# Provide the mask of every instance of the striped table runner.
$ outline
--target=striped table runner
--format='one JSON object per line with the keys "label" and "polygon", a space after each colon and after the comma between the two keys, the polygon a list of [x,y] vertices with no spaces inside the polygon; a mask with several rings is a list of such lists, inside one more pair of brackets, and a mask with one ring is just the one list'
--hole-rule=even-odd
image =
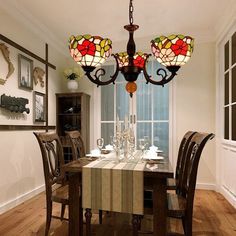
{"label": "striped table runner", "polygon": [[143,171],[146,163],[124,163],[126,162],[117,163],[114,161],[101,160],[97,160],[83,167],[82,172],[82,202],[83,208],[88,208],[92,209],[127,213],[138,214],[143,214]]}

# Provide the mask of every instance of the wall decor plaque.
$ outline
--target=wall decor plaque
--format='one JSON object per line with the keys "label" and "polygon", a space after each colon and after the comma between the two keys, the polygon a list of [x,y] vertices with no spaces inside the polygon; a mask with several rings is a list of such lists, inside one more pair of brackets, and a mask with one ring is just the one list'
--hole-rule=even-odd
{"label": "wall decor plaque", "polygon": [[1,94],[0,107],[1,107],[6,109],[12,112],[21,113],[26,112],[28,114],[30,113],[30,109],[25,107],[29,102],[29,100],[25,98],[20,97],[16,97],[6,96],[4,93],[2,96]]}
{"label": "wall decor plaque", "polygon": [[4,85],[8,78],[13,74],[14,70],[15,70],[13,65],[11,61],[10,60],[10,52],[8,48],[4,43],[0,43],[0,50],[2,53],[3,57],[7,63],[8,65],[8,72],[5,78],[6,79],[0,78],[0,84],[3,85]]}
{"label": "wall decor plaque", "polygon": [[38,67],[35,67],[33,70],[33,76],[35,85],[39,84],[37,83],[40,82],[41,87],[44,87],[44,78],[43,78],[45,74],[45,72],[42,68]]}
{"label": "wall decor plaque", "polygon": [[21,88],[31,90],[33,89],[33,78],[32,74],[33,70],[33,61],[30,59],[20,54],[18,56],[18,63],[19,83],[19,88]]}

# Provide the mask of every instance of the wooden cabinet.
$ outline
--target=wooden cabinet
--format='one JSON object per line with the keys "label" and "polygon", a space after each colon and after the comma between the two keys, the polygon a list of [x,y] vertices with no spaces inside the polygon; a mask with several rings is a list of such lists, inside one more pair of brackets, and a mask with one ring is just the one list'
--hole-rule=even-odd
{"label": "wooden cabinet", "polygon": [[90,128],[89,130],[90,124],[90,96],[84,93],[57,93],[56,96],[56,126],[57,132],[61,139],[64,149],[65,157],[65,161],[72,159],[70,158],[71,153],[70,146],[68,138],[65,135],[65,131],[79,130],[83,139],[85,147],[85,151],[89,153],[89,144],[90,136],[89,138]]}

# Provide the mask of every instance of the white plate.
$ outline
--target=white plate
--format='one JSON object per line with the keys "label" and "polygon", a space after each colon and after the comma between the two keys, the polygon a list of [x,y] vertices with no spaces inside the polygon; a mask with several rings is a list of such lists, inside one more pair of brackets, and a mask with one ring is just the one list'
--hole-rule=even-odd
{"label": "white plate", "polygon": [[103,149],[100,151],[108,152],[106,154],[110,153],[111,152],[115,150],[111,149],[113,150],[109,149]]}
{"label": "white plate", "polygon": [[164,151],[160,150],[156,150],[157,153],[162,153]]}
{"label": "white plate", "polygon": [[165,158],[162,156],[154,156],[148,155],[144,155],[143,159],[146,160],[162,160]]}
{"label": "white plate", "polygon": [[86,154],[86,157],[101,157],[101,154]]}

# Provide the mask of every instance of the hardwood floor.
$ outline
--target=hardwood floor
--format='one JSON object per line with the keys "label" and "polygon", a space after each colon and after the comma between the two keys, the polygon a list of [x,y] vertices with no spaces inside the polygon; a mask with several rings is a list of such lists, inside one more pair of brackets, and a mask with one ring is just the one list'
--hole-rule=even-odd
{"label": "hardwood floor", "polygon": [[[212,191],[198,190],[196,192],[194,208],[193,229],[193,236],[236,236],[236,210],[219,194]],[[0,216],[0,236],[16,236],[20,235],[25,236],[44,236],[45,216],[46,211],[45,206],[45,194],[39,194],[39,195],[31,199],[11,210],[1,215]],[[126,215],[105,214],[103,225],[98,225],[98,218],[96,214],[93,217],[93,236],[110,236],[114,235],[117,236],[122,235],[130,236],[131,235],[130,217]],[[50,235],[59,236],[67,236],[68,223],[53,219],[51,226]],[[139,235],[144,235],[148,232],[150,236],[151,217],[147,215],[142,222],[142,230]],[[60,215],[60,205],[54,204],[54,214]],[[180,226],[179,222],[175,221],[171,223],[173,228],[180,230]]]}

